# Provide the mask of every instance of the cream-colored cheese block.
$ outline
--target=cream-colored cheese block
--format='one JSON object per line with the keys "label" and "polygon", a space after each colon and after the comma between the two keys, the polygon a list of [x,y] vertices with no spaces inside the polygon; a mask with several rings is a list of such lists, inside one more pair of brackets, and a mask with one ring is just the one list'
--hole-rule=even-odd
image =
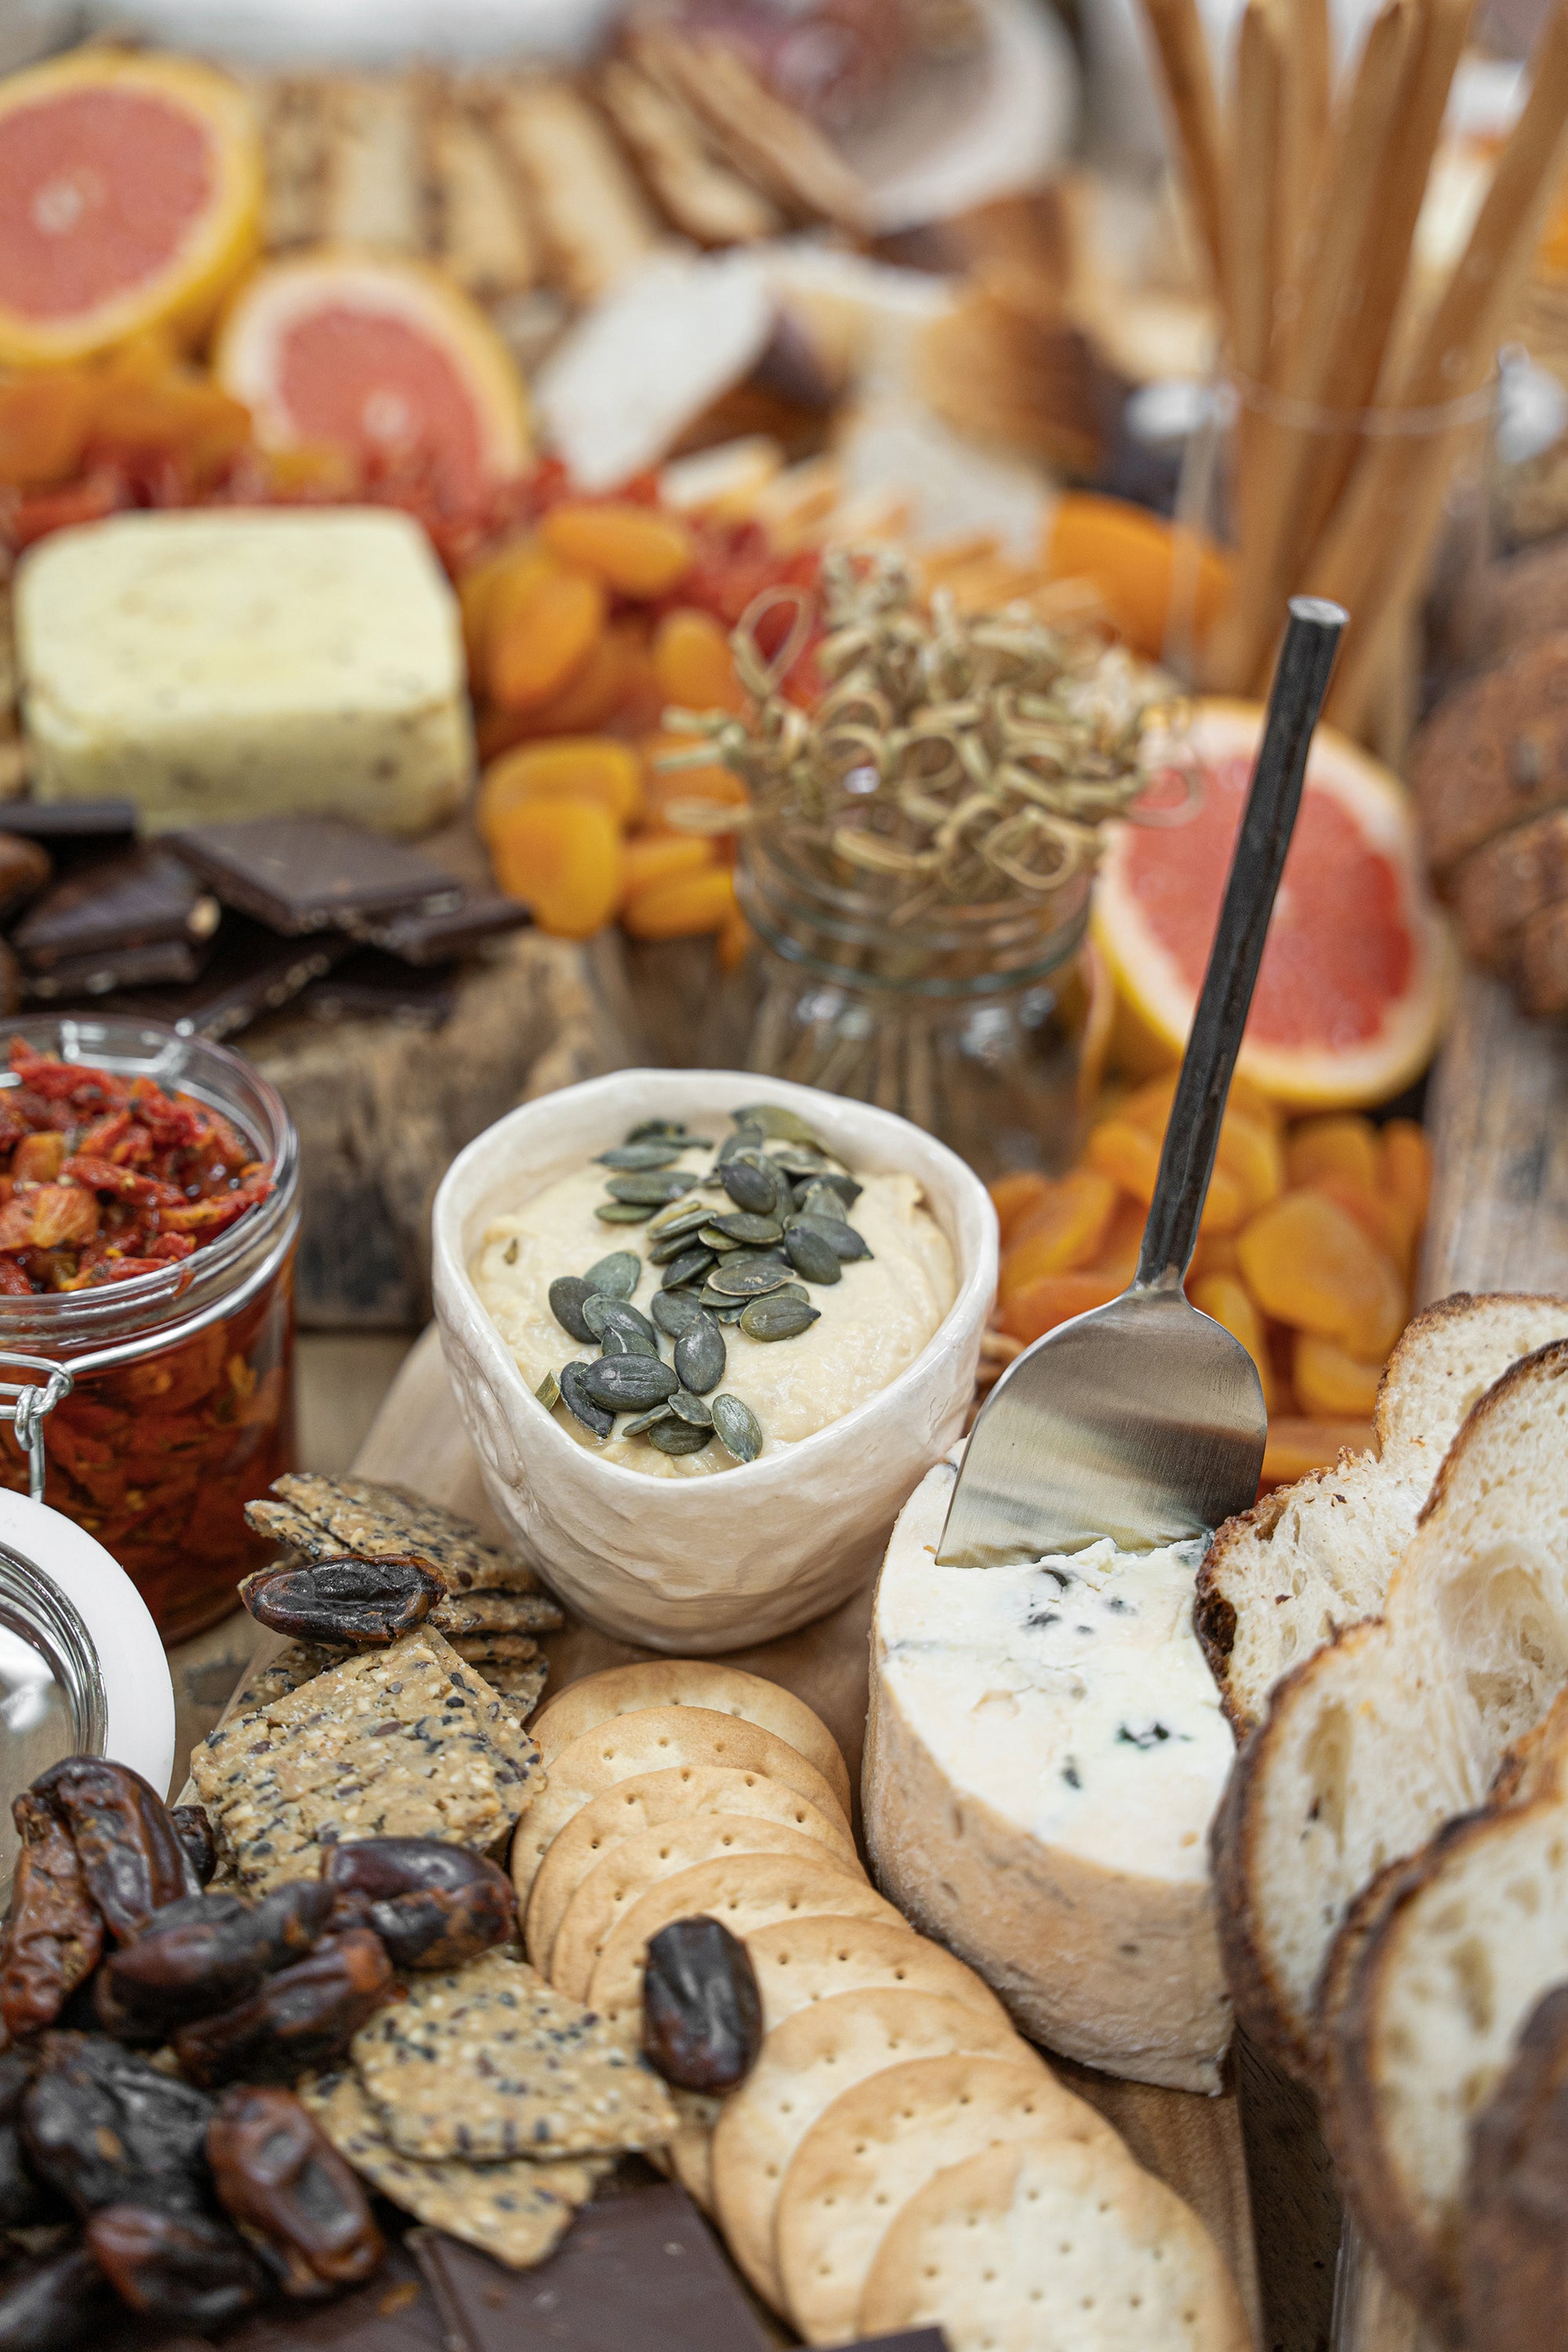
{"label": "cream-colored cheese block", "polygon": [[132,513],[52,535],[25,558],[16,576],[16,617],[24,715],[36,793],[48,801],[109,795],[132,799],[152,828],[268,814],[337,814],[392,833],[416,833],[454,812],[472,778],[473,752],[458,604],[424,533],[409,518],[383,509]]}
{"label": "cream-colored cheese block", "polygon": [[1193,1592],[1201,1544],[1124,1556],[1106,1543],[1068,1559],[982,1570],[940,1568],[935,1556],[956,1471],[946,1462],[930,1472],[899,1518],[881,1572],[873,1620],[870,1704],[863,1787],[867,1838],[877,1882],[917,1924],[977,1968],[1032,2038],[1102,2070],[1169,2087],[1215,2092],[1232,2021],[1218,1947],[1207,1833],[1234,1757],[1234,1744],[1192,1625]]}

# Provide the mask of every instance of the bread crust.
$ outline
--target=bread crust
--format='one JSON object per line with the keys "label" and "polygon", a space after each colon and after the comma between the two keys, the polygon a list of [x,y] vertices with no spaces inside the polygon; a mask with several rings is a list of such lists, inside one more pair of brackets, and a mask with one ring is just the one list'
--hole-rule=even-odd
{"label": "bread crust", "polygon": [[1439,877],[1501,828],[1532,818],[1564,802],[1568,768],[1568,634],[1559,633],[1519,652],[1500,667],[1456,688],[1418,731],[1412,745],[1408,772],[1429,856]]}
{"label": "bread crust", "polygon": [[1568,1986],[1559,1986],[1542,1998],[1522,2032],[1511,2064],[1473,2126],[1460,2253],[1467,2338],[1477,2352],[1556,2352],[1568,2305],[1568,2218],[1564,2214],[1564,2183],[1568,2181]]}

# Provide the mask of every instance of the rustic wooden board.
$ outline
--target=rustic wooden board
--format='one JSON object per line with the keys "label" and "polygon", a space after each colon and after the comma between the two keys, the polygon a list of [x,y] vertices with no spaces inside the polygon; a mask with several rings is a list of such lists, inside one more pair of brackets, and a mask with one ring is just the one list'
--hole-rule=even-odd
{"label": "rustic wooden board", "polygon": [[[1258,2324],[1259,2298],[1247,2165],[1235,2090],[1215,2099],[1121,2082],[1078,2066],[1063,2066],[1066,2077],[1111,2121],[1143,2163],[1179,2191],[1203,2218],[1231,2263],[1256,2328]],[[405,1484],[500,1532],[442,1365],[437,1332],[431,1328],[417,1343],[389,1393],[356,1465],[363,1475]],[[769,1643],[728,1654],[727,1662],[774,1680],[798,1694],[823,1717],[844,1749],[853,1780],[858,1781],[868,1696],[870,1586],[815,1625]],[[653,1654],[583,1626],[544,1639],[552,1667],[547,1699],[577,1678],[603,1667]]]}

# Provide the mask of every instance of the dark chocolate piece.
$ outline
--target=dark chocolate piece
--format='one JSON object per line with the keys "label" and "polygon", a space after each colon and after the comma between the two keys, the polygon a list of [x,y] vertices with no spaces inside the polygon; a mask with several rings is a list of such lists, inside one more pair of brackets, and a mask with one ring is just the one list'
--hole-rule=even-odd
{"label": "dark chocolate piece", "polygon": [[88,799],[45,802],[31,800],[6,802],[0,813],[5,830],[51,847],[62,845],[129,844],[136,835],[139,816],[133,803],[114,799]]}
{"label": "dark chocolate piece", "polygon": [[853,2345],[846,2347],[846,2352],[951,2352],[948,2336],[941,2327],[923,2327],[868,2339],[855,2339]]}
{"label": "dark chocolate piece", "polygon": [[280,1009],[354,951],[351,940],[337,931],[320,932],[302,939],[282,939],[243,915],[226,913],[205,968],[188,986],[127,996],[119,1007],[163,1022],[183,1035],[200,1035],[217,1043],[240,1033],[265,1013]]}
{"label": "dark chocolate piece", "polygon": [[54,866],[47,851],[38,843],[6,830],[0,830],[0,919],[9,915],[28,899],[36,896],[50,880]]}
{"label": "dark chocolate piece", "polygon": [[122,988],[192,983],[200,976],[206,960],[205,951],[187,942],[171,940],[128,947],[67,960],[47,972],[22,973],[21,992],[25,1000],[53,1004],[67,999],[101,997]]}
{"label": "dark chocolate piece", "polygon": [[419,970],[376,949],[361,949],[302,992],[300,1009],[326,1023],[358,1018],[383,1018],[408,1027],[439,1028],[457,1010],[457,976],[451,965]]}
{"label": "dark chocolate piece", "polygon": [[297,816],[258,819],[190,828],[166,836],[169,845],[224,901],[276,931],[291,937],[341,925],[348,919],[416,908],[434,914],[458,905],[462,887],[414,847],[337,818]]}
{"label": "dark chocolate piece", "polygon": [[[50,887],[30,907],[12,931],[12,943],[31,973],[58,975],[85,969],[156,944],[179,945],[192,951],[204,948],[218,928],[219,906],[184,863],[161,845],[134,847],[89,860]],[[195,977],[195,961],[186,972],[160,972],[156,977]]]}
{"label": "dark chocolate piece", "polygon": [[519,2347],[549,2345],[557,2352],[765,2352],[767,2342],[744,2293],[696,2205],[674,2184],[659,2184],[601,2198],[584,2210],[563,2242],[545,2262],[525,2272],[510,2271],[468,2245],[434,2230],[415,2229],[406,2240],[437,2298],[450,2342],[474,2352],[519,2352]]}
{"label": "dark chocolate piece", "polygon": [[485,940],[527,926],[531,919],[529,910],[515,899],[495,893],[465,893],[458,905],[439,912],[411,910],[386,917],[349,919],[345,926],[354,936],[412,965],[427,968],[461,955]]}

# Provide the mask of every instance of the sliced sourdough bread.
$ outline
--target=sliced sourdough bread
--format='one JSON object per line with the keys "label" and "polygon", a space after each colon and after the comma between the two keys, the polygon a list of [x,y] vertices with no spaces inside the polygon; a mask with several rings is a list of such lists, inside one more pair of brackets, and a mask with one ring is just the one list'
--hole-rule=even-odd
{"label": "sliced sourdough bread", "polygon": [[1404,1869],[1366,1932],[1347,1931],[1355,1946],[1324,2032],[1324,2126],[1358,2216],[1392,2274],[1449,2339],[1461,2338],[1461,2220],[1471,2126],[1505,2075],[1524,2027],[1544,1992],[1568,1976],[1568,1695],[1559,1698],[1509,1798],[1449,1824]]}
{"label": "sliced sourdough bread", "polygon": [[1472,2126],[1462,2232],[1463,2308],[1469,2352],[1553,2352],[1562,2342],[1568,2305],[1568,1983],[1545,1995],[1522,2031],[1510,2065]]}
{"label": "sliced sourdough bread", "polygon": [[1568,1331],[1568,1299],[1510,1294],[1473,1296],[1461,1292],[1424,1310],[1411,1321],[1391,1356],[1379,1391],[1374,1424],[1379,1451],[1342,1454],[1337,1466],[1310,1473],[1221,1527],[1200,1572],[1195,1623],[1234,1727],[1244,1736],[1260,1721],[1274,1685],[1343,1628],[1380,1613],[1393,1568],[1409,1543],[1442,1457],[1470,1409],[1511,1362]]}
{"label": "sliced sourdough bread", "polygon": [[1298,2074],[1314,2073],[1314,2003],[1326,1957],[1359,1894],[1388,1864],[1415,1853],[1446,1822],[1482,1803],[1509,1748],[1542,1722],[1568,1675],[1568,1341],[1556,1341],[1512,1366],[1473,1409],[1442,1465],[1415,1538],[1392,1579],[1384,1616],[1351,1629],[1298,1669],[1276,1690],[1265,1722],[1238,1759],[1215,1823],[1214,1853],[1226,1970],[1238,2011],[1255,2035]]}

